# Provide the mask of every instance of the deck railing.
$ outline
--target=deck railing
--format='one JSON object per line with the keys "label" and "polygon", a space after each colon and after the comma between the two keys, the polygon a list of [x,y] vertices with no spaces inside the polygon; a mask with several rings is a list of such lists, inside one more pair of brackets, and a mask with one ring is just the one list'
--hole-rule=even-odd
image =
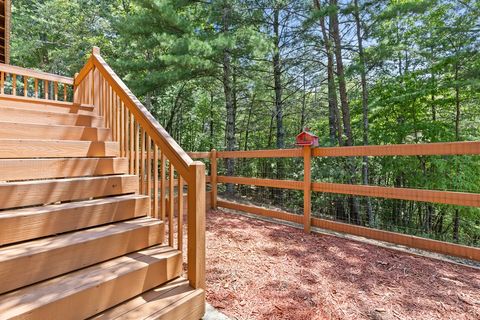
{"label": "deck railing", "polygon": [[[195,288],[205,288],[205,167],[203,163],[192,160],[132,93],[101,56],[99,48],[94,48],[91,56],[83,68],[74,78],[74,103],[83,104],[92,104],[96,113],[104,118],[105,127],[112,129],[112,138],[120,144],[120,156],[129,159],[129,172],[139,177],[140,193],[149,196],[151,200],[150,216],[168,221],[168,244],[184,251],[184,237],[183,230],[184,224],[183,213],[186,209],[187,238],[186,247],[188,278],[191,286]],[[185,209],[184,196],[185,186],[187,200]]]}
{"label": "deck railing", "polygon": [[73,78],[61,76],[4,64],[0,64],[0,96],[19,97],[33,100],[40,99],[52,101],[72,102],[73,96],[73,86],[74,82]]}
{"label": "deck railing", "polygon": [[[480,142],[451,142],[449,143],[412,144],[369,146],[303,148],[276,150],[232,151],[190,152],[190,156],[197,159],[208,158],[211,165],[210,172],[211,198],[211,208],[220,207],[247,212],[253,214],[287,221],[298,224],[302,224],[305,231],[309,233],[312,226],[337,232],[345,233],[430,251],[448,255],[480,261],[480,248],[473,247],[372,228],[314,217],[311,213],[311,198],[312,192],[406,200],[434,203],[476,207],[480,207],[480,194],[476,193],[389,187],[366,185],[355,185],[349,184],[311,181],[311,159],[317,157],[352,157],[375,156],[414,156],[437,155],[480,155]],[[303,215],[296,214],[280,210],[274,210],[249,204],[245,204],[218,199],[218,189],[217,185],[226,183],[303,191]],[[219,176],[217,170],[217,160],[229,158],[303,158],[303,181],[258,178],[235,176]]]}

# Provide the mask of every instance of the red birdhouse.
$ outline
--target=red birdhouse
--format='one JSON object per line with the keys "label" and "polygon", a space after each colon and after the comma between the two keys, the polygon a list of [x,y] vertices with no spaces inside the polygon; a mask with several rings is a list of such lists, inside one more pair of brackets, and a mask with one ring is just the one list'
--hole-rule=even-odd
{"label": "red birdhouse", "polygon": [[305,128],[304,131],[297,135],[296,140],[296,145],[299,146],[308,146],[315,147],[319,145],[318,140],[318,136],[308,131],[308,128]]}

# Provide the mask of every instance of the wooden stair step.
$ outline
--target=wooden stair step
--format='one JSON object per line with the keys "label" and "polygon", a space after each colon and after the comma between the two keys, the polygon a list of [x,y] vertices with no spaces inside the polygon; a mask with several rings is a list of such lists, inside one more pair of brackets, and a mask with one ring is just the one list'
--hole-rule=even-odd
{"label": "wooden stair step", "polygon": [[169,319],[182,320],[198,320],[205,314],[205,295],[204,290],[191,288],[187,279],[180,277],[142,294],[123,303],[101,313],[89,319],[90,320],[147,320],[160,319],[165,320]]}
{"label": "wooden stair step", "polygon": [[0,124],[0,139],[37,139],[40,137],[45,140],[71,140],[94,141],[107,141],[111,140],[111,130],[104,128],[97,128],[77,126],[52,125],[38,124],[31,124],[8,122],[1,121]]}
{"label": "wooden stair step", "polygon": [[17,108],[15,109],[30,110],[45,111],[63,113],[81,114],[90,115],[95,115],[93,112],[95,106],[91,105],[76,105],[71,102],[57,101],[50,101],[42,99],[28,97],[5,95],[0,95],[0,107]]}
{"label": "wooden stair step", "polygon": [[129,165],[127,158],[53,158],[51,159],[0,159],[0,181],[8,181],[34,179],[45,179],[69,177],[96,176],[104,175],[123,174],[128,173]]}
{"label": "wooden stair step", "polygon": [[39,238],[95,226],[146,216],[149,211],[149,198],[146,196],[132,194],[128,195],[112,197],[83,201],[37,207],[33,207],[21,209],[0,211],[0,246],[7,244]]}
{"label": "wooden stair step", "polygon": [[0,107],[0,119],[5,122],[27,123],[38,124],[68,125],[94,127],[103,127],[103,118],[98,116],[73,114],[36,110],[30,110],[7,107]]}
{"label": "wooden stair step", "polygon": [[15,208],[28,206],[48,204],[67,201],[80,200],[132,193],[138,193],[138,177],[135,175],[122,175],[118,176],[112,176],[90,177],[59,179],[13,182],[0,182],[0,209]]}
{"label": "wooden stair step", "polygon": [[181,253],[177,250],[167,246],[158,246],[124,256],[27,287],[0,296],[0,314],[3,319],[57,319],[68,320],[85,319],[162,284],[179,276],[182,269],[182,260]]}
{"label": "wooden stair step", "polygon": [[146,217],[131,220],[55,236],[49,237],[8,246],[0,249],[0,293],[5,292],[69,272],[158,244],[163,241],[164,225],[162,221]]}
{"label": "wooden stair step", "polygon": [[39,158],[43,157],[47,158],[84,157],[114,157],[119,155],[119,143],[111,141],[99,141],[95,142],[89,141],[57,140],[45,140],[23,139],[0,139],[0,159],[25,158]]}

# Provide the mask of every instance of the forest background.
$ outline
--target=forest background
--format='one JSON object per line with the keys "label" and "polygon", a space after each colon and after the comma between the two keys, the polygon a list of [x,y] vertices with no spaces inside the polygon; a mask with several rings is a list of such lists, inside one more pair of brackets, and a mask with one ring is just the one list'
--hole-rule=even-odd
{"label": "forest background", "polygon": [[[197,1],[175,0],[12,0],[12,64],[70,76],[83,66],[93,46],[99,46],[104,57],[158,120],[185,150],[192,151],[294,148],[294,137],[306,126],[319,136],[321,146],[375,145],[480,140],[480,2],[473,0],[312,0],[213,0]],[[312,197],[313,215],[362,225],[475,246],[480,246],[480,210],[474,208],[385,199],[318,194]],[[314,158],[312,178],[320,181],[429,189],[480,192],[480,162],[478,156],[414,156],[408,157]],[[246,159],[222,163],[221,174],[298,180],[303,178],[302,163],[297,159]],[[222,188],[223,196],[300,213],[303,205],[302,192],[243,186]]]}

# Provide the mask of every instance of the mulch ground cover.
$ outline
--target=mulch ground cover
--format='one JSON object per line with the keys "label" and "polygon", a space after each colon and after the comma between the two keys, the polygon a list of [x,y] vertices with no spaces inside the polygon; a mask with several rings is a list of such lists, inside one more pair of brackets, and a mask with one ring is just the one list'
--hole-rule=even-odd
{"label": "mulch ground cover", "polygon": [[218,210],[207,213],[207,301],[233,319],[436,319],[480,319],[480,270],[474,268],[420,256],[335,236],[315,233],[308,235],[293,227],[260,220]]}

